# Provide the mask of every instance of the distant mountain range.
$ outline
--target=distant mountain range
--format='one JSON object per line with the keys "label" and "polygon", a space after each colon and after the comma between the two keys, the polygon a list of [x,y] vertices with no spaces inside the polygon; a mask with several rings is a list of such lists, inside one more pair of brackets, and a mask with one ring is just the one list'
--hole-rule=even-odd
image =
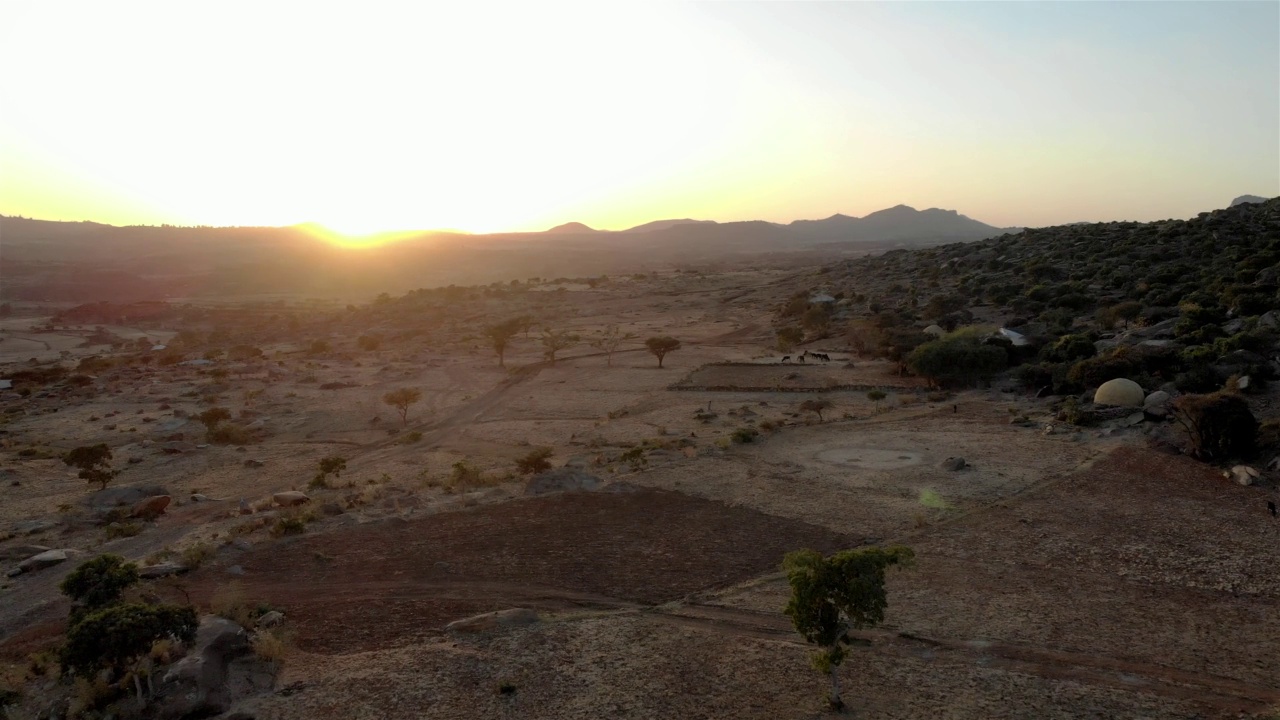
{"label": "distant mountain range", "polygon": [[994,227],[945,209],[916,210],[901,204],[860,218],[837,214],[821,220],[800,220],[787,224],[759,221],[722,222],[688,219],[662,219],[620,231],[602,231],[574,221],[540,232],[477,235],[437,231],[397,234],[397,241],[356,252],[321,241],[309,227],[119,227],[89,222],[59,222],[0,216],[0,299],[89,301],[112,298],[133,300],[291,292],[322,293],[362,293],[451,284],[474,284],[532,277],[565,277],[623,273],[700,264],[752,263],[766,257],[791,263],[806,262],[805,257],[862,255],[901,247],[919,247],[990,238],[1015,230]]}
{"label": "distant mountain range", "polygon": [[705,241],[730,234],[744,234],[761,240],[771,238],[792,246],[839,242],[889,242],[932,241],[947,242],[983,239],[1017,231],[1022,228],[999,228],[969,218],[955,211],[933,208],[920,211],[905,205],[897,206],[871,213],[861,218],[838,214],[819,220],[797,220],[787,224],[758,221],[719,222],[704,220],[682,219],[658,220],[620,231],[597,230],[578,222],[566,223],[547,230],[544,234],[609,234],[676,233]]}

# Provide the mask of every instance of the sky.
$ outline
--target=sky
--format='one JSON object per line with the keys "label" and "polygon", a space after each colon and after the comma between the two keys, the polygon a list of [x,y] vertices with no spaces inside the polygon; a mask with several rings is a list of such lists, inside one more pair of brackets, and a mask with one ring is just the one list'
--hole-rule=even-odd
{"label": "sky", "polygon": [[859,215],[899,204],[950,209],[996,226],[1039,226],[1078,221],[1179,219],[1224,206],[1238,194],[1280,195],[1280,2],[1044,2],[644,3],[473,2],[377,3],[0,0],[0,199],[0,214],[117,224],[282,225],[313,222],[347,233],[435,228],[485,232],[540,230],[571,220],[615,230],[662,218],[787,221],[840,214]]}

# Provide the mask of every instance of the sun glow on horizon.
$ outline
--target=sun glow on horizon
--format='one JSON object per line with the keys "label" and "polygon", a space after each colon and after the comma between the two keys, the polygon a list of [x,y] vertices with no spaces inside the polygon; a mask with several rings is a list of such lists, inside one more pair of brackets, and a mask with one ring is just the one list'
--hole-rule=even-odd
{"label": "sun glow on horizon", "polygon": [[665,218],[786,221],[874,211],[899,204],[952,209],[993,225],[1040,225],[1087,220],[1184,218],[1245,193],[1280,196],[1280,6],[1265,3],[1153,4],[803,3],[684,3],[370,4],[358,9],[282,1],[205,4],[126,1],[10,4],[0,25],[0,64],[23,71],[0,75],[0,214],[130,224],[281,226],[315,223],[344,248],[372,245],[389,230],[461,228],[470,233],[539,231],[570,221],[615,230]]}

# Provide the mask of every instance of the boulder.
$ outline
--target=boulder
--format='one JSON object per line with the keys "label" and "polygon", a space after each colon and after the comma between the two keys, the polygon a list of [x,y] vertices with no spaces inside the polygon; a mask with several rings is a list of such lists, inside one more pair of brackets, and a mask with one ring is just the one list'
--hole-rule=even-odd
{"label": "boulder", "polygon": [[37,554],[26,559],[19,563],[18,569],[25,573],[35,572],[62,563],[69,559],[69,551],[65,549],[52,549]]}
{"label": "boulder", "polygon": [[1239,485],[1247,486],[1255,484],[1260,476],[1259,471],[1252,467],[1242,465],[1238,465],[1231,468],[1229,472],[1224,473],[1224,476],[1234,480]]}
{"label": "boulder", "polygon": [[306,503],[311,500],[306,494],[299,491],[286,491],[273,494],[272,498],[275,503],[282,507],[287,507],[298,506]]}
{"label": "boulder", "polygon": [[597,490],[602,484],[600,479],[577,468],[568,466],[544,472],[534,476],[526,483],[525,495],[541,495],[555,492],[574,491],[590,491]]}
{"label": "boulder", "polygon": [[157,718],[208,717],[225,711],[245,693],[239,682],[231,682],[233,664],[251,654],[250,634],[237,623],[220,617],[206,616],[201,620],[192,648],[188,654],[170,667],[163,677],[160,693],[163,697],[153,709]]}
{"label": "boulder", "polygon": [[20,545],[4,548],[0,548],[0,561],[16,561],[32,557],[51,550],[49,547],[38,545]]}
{"label": "boulder", "polygon": [[1095,404],[1099,405],[1129,407],[1142,407],[1146,396],[1142,388],[1134,381],[1122,378],[1117,378],[1103,383],[1095,392],[1093,400]]}
{"label": "boulder", "polygon": [[280,611],[272,610],[260,616],[255,624],[259,628],[270,628],[275,627],[283,623],[285,618],[284,614]]}
{"label": "boulder", "polygon": [[169,491],[163,487],[156,485],[143,484],[141,485],[113,487],[95,492],[89,495],[84,502],[87,506],[95,508],[108,508],[122,506],[132,506],[148,498],[159,496],[170,496]]}
{"label": "boulder", "polygon": [[132,517],[147,519],[151,519],[163,514],[171,502],[172,498],[168,495],[157,495],[140,501],[133,506],[131,513]]}
{"label": "boulder", "polygon": [[514,608],[505,610],[491,612],[455,621],[446,625],[445,631],[455,633],[476,633],[485,632],[499,628],[524,626],[536,623],[540,620],[535,610],[525,608]]}
{"label": "boulder", "polygon": [[968,466],[963,457],[947,457],[941,464],[942,468],[949,471],[958,471],[963,469]]}
{"label": "boulder", "polygon": [[1169,403],[1173,400],[1171,394],[1162,390],[1157,390],[1146,397],[1143,404],[1144,410],[1151,412],[1160,411],[1162,412],[1167,411]]}
{"label": "boulder", "polygon": [[39,519],[24,521],[14,524],[11,529],[15,535],[23,535],[27,536],[36,534],[56,527],[57,523],[51,520]]}
{"label": "boulder", "polygon": [[161,452],[167,454],[180,454],[192,452],[198,448],[193,443],[182,441],[168,441],[157,445]]}
{"label": "boulder", "polygon": [[243,466],[249,468],[260,468],[264,466],[263,462],[253,459],[247,459],[243,462]]}
{"label": "boulder", "polygon": [[144,566],[139,568],[139,577],[146,579],[153,579],[186,573],[189,569],[186,565],[175,562],[163,562],[154,565]]}

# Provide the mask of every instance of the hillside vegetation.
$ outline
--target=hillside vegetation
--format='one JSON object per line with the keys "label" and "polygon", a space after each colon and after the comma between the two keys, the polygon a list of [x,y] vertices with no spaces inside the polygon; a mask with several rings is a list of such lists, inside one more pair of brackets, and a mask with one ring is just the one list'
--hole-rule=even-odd
{"label": "hillside vegetation", "polygon": [[[1078,392],[1116,377],[1130,377],[1149,389],[1174,381],[1178,390],[1196,392],[1217,390],[1233,376],[1249,376],[1255,388],[1274,373],[1270,361],[1280,322],[1280,199],[1204,213],[1187,221],[1094,223],[1032,229],[987,240],[908,251],[901,250],[827,266],[815,276],[798,277],[792,287],[804,286],[778,312],[779,333],[803,332],[810,340],[845,333],[853,349],[898,360],[905,371],[927,354],[915,350],[943,333],[969,324],[1013,329],[1018,336],[988,334],[982,342],[1003,347],[1027,388],[1062,393]],[[829,292],[836,302],[818,304],[810,300],[816,291]],[[965,346],[961,338],[947,338],[953,347]],[[940,365],[936,357],[929,355],[929,365]],[[971,373],[951,373],[969,379]]]}

